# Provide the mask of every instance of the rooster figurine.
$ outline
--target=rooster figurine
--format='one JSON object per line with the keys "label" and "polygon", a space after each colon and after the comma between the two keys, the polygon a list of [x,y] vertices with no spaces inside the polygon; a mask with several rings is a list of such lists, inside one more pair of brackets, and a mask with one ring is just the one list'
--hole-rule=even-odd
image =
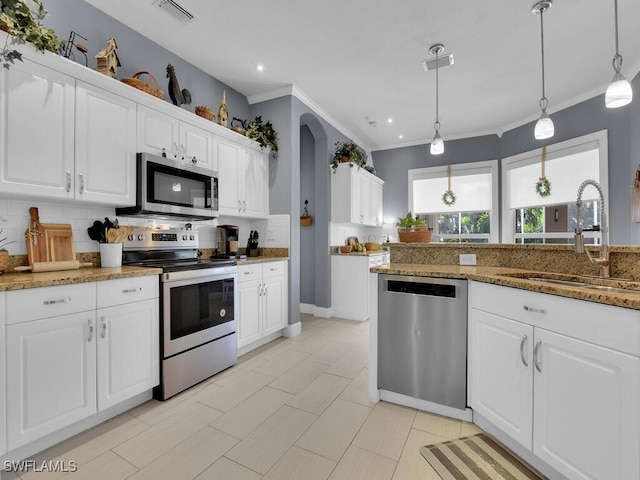
{"label": "rooster figurine", "polygon": [[175,73],[174,67],[170,64],[167,64],[167,78],[169,78],[169,86],[168,84],[169,95],[174,105],[179,107],[183,104],[191,104],[192,99],[189,90],[185,89],[181,90],[177,79]]}

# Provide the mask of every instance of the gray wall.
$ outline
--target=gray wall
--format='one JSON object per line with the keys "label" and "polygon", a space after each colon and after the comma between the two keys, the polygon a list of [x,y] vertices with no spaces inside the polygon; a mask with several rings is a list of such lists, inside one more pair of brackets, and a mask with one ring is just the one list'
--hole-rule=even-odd
{"label": "gray wall", "polygon": [[499,155],[499,138],[494,135],[485,136],[449,141],[445,141],[445,152],[440,155],[431,155],[429,151],[430,145],[421,145],[388,150],[376,151],[372,154],[377,176],[385,180],[383,195],[383,210],[385,219],[394,219],[405,216],[408,211],[408,170],[412,169],[498,159]]}
{"label": "gray wall", "polygon": [[[122,65],[118,70],[118,79],[129,77],[140,71],[148,71],[155,77],[165,94],[164,100],[171,103],[168,93],[168,80],[166,76],[166,67],[169,62],[174,66],[180,87],[188,89],[192,95],[192,104],[182,106],[193,113],[196,105],[208,106],[217,111],[221,102],[223,90],[226,91],[226,99],[230,121],[234,116],[243,119],[249,118],[249,107],[246,97],[189,63],[99,10],[84,1],[72,0],[43,0],[43,4],[48,13],[43,22],[49,28],[53,29],[60,40],[67,40],[71,29],[89,40],[77,40],[88,48],[88,67],[96,69],[95,55],[99,50],[105,48],[107,39],[112,37],[116,39],[118,56]],[[80,52],[74,51],[76,62],[84,65],[84,57]]]}
{"label": "gray wall", "polygon": [[[251,116],[262,115],[264,120],[271,121],[279,136],[279,154],[276,160],[272,158],[270,166],[270,213],[286,213],[291,215],[290,280],[289,313],[290,323],[295,323],[299,320],[301,273],[301,265],[305,266],[302,272],[305,276],[313,276],[315,284],[315,299],[309,302],[318,307],[327,308],[331,306],[330,291],[329,233],[330,209],[330,157],[333,153],[335,141],[348,141],[344,135],[317,115],[297,98],[289,96],[275,99],[251,105]],[[306,125],[314,141],[313,177],[315,200],[309,199],[313,206],[315,227],[314,232],[315,252],[305,250],[303,259],[301,249],[301,236],[299,217],[302,206],[301,189],[301,125]],[[310,154],[310,148],[306,152]]]}
{"label": "gray wall", "polygon": [[301,199],[300,212],[304,207],[305,198],[309,200],[308,211],[313,221],[312,226],[300,227],[300,268],[301,272],[300,283],[300,303],[315,305],[315,290],[316,286],[315,275],[315,268],[316,234],[317,222],[315,196],[315,173],[314,169],[315,157],[315,140],[308,126],[303,124],[300,128],[300,193]]}
{"label": "gray wall", "polygon": [[[429,145],[425,145],[373,152],[373,157],[378,176],[385,180],[384,191],[384,218],[396,218],[408,212],[408,170],[411,169],[504,158],[591,133],[604,129],[608,129],[610,243],[615,244],[640,244],[640,224],[631,223],[630,192],[631,181],[640,161],[640,101],[636,98],[631,105],[617,109],[607,109],[604,104],[604,94],[550,115],[556,125],[554,138],[539,142],[533,137],[534,122],[527,124],[504,133],[502,137],[488,136],[446,141],[445,154],[438,156],[429,155]],[[636,96],[640,93],[640,74],[632,81]]]}

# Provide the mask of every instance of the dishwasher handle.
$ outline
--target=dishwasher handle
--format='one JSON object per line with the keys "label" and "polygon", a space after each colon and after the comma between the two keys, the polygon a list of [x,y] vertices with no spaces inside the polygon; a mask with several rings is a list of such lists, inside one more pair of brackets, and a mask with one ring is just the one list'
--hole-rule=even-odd
{"label": "dishwasher handle", "polygon": [[386,282],[386,292],[437,297],[456,298],[456,286],[454,285],[443,283],[429,283],[415,282],[404,280],[398,280],[388,279]]}

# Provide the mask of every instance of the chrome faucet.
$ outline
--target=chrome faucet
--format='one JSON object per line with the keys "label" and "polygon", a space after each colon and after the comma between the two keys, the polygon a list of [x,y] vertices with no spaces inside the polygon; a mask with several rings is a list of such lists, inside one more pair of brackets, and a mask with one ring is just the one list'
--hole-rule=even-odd
{"label": "chrome faucet", "polygon": [[[607,246],[607,237],[608,229],[606,220],[604,196],[601,186],[594,180],[588,179],[583,182],[579,187],[577,195],[577,226],[575,230],[575,253],[586,253],[589,259],[590,264],[600,269],[600,276],[605,277],[610,277],[610,261],[609,252]],[[599,195],[601,226],[594,225],[592,229],[583,229],[580,217],[580,210],[582,203],[582,196],[584,189],[589,185],[595,187]],[[600,231],[601,235],[601,239],[600,252],[598,257],[594,259],[584,244],[583,231]]]}

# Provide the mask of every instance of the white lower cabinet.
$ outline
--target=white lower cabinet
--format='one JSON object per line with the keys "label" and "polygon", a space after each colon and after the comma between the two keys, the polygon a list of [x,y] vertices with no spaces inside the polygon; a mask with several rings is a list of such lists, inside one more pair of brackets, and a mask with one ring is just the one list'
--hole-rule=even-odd
{"label": "white lower cabinet", "polygon": [[389,253],[380,252],[368,255],[349,254],[331,255],[331,310],[332,316],[348,319],[362,321],[368,319],[370,315],[370,293],[368,285],[370,268],[383,265],[388,263]]}
{"label": "white lower cabinet", "polygon": [[640,353],[637,340],[639,332],[640,312],[503,287],[470,282],[469,353],[470,406],[479,414],[550,466],[570,479],[626,480],[640,477],[640,405],[637,400],[640,396]]}
{"label": "white lower cabinet", "polygon": [[66,427],[147,390],[158,384],[159,342],[158,281],[156,276],[11,291],[6,293],[6,344],[7,451],[13,450]]}
{"label": "white lower cabinet", "polygon": [[286,326],[288,321],[287,308],[287,294],[288,288],[287,261],[238,266],[238,293],[239,297],[238,328],[238,348],[245,347],[281,330]]}
{"label": "white lower cabinet", "polygon": [[7,441],[9,451],[19,447],[96,413],[96,351],[95,310],[10,325],[6,328],[7,346]]}

